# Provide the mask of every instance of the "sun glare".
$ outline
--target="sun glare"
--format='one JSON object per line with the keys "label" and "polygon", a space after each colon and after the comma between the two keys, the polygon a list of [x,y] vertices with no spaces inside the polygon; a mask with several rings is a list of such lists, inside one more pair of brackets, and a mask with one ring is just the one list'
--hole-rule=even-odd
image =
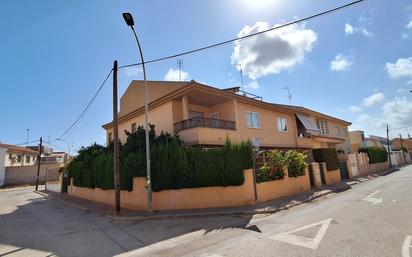
{"label": "sun glare", "polygon": [[242,0],[243,4],[244,5],[249,8],[261,9],[270,7],[278,3],[278,0]]}

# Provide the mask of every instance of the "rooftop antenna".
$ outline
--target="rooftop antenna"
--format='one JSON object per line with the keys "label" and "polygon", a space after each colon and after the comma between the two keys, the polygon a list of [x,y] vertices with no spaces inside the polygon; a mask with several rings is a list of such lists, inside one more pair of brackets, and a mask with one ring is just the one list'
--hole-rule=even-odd
{"label": "rooftop antenna", "polygon": [[182,81],[182,76],[183,64],[183,60],[179,59],[177,61],[177,66],[179,70],[179,81]]}
{"label": "rooftop antenna", "polygon": [[287,90],[288,95],[287,98],[288,96],[289,105],[291,105],[292,95],[290,92],[290,87],[288,86],[280,89]]}
{"label": "rooftop antenna", "polygon": [[243,74],[243,71],[242,64],[237,64],[235,65],[239,67],[241,82],[241,86],[243,95],[247,95],[246,94],[244,90]]}

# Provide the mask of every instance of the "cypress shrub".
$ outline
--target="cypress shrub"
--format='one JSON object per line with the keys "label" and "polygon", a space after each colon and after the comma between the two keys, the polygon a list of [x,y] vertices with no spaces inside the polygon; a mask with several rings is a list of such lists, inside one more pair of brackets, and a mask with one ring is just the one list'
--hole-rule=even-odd
{"label": "cypress shrub", "polygon": [[[195,148],[186,148],[178,137],[162,132],[157,138],[154,132],[155,127],[151,126],[150,138],[151,144],[151,156],[152,186],[154,191],[173,189],[215,186],[236,186],[244,183],[244,177],[243,170],[252,168],[252,147],[250,142],[243,142],[239,144],[233,144],[227,141],[223,147],[207,149]],[[113,160],[113,144],[107,147],[94,144],[88,147],[82,147],[77,155],[68,166],[69,176],[73,178],[75,186],[92,188],[97,187],[103,189],[114,189]],[[127,133],[127,142],[121,146],[120,173],[120,185],[122,190],[133,190],[133,177],[146,177],[145,130],[140,126],[135,133]]]}
{"label": "cypress shrub", "polygon": [[385,147],[368,147],[366,148],[361,148],[357,151],[359,152],[363,152],[367,153],[369,160],[369,164],[384,162],[388,161],[388,153]]}
{"label": "cypress shrub", "polygon": [[317,149],[313,149],[312,151],[314,159],[317,162],[326,162],[326,166],[328,171],[336,170],[339,168],[338,163],[338,157],[337,152],[335,148],[321,148]]}

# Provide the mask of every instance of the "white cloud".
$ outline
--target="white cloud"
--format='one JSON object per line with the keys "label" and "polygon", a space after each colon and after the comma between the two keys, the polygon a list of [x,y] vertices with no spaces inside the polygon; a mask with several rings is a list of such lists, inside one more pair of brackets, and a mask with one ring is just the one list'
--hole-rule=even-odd
{"label": "white cloud", "polygon": [[408,57],[410,58],[399,58],[396,62],[395,64],[391,63],[386,63],[386,70],[389,75],[392,79],[408,78],[412,78],[412,57]]}
{"label": "white cloud", "polygon": [[121,70],[125,76],[129,77],[133,77],[135,78],[139,76],[142,72],[142,69],[139,67],[128,67],[121,69]]}
{"label": "white cloud", "polygon": [[[390,128],[398,128],[410,126],[412,125],[412,102],[408,101],[405,97],[397,97],[392,100],[385,103],[381,108],[381,114],[375,117],[364,113],[358,116],[351,127],[352,130],[357,129],[363,130],[370,134],[379,135],[385,135],[386,129],[386,125],[389,124]],[[401,131],[391,131],[395,133]]]}
{"label": "white cloud", "polygon": [[[302,25],[295,25],[286,27],[282,29],[269,32],[259,36],[236,42],[231,58],[232,65],[242,64],[244,73],[248,75],[252,80],[266,75],[279,73],[283,70],[291,68],[303,61],[305,54],[311,51],[317,39],[317,35],[313,30],[307,29]],[[245,26],[238,34],[239,37],[271,28],[267,22],[258,22],[252,26]]]}
{"label": "white cloud", "polygon": [[412,102],[410,102],[404,97],[401,98],[397,97],[392,101],[386,102],[382,108],[383,112],[383,119],[387,120],[388,124],[389,124],[393,127],[400,127],[407,126],[411,125],[412,119]]}
{"label": "white cloud", "polygon": [[401,33],[401,38],[404,39],[408,39],[409,37],[410,36],[406,33]]}
{"label": "white cloud", "polygon": [[364,98],[362,102],[362,106],[369,107],[381,102],[384,100],[385,96],[383,93],[375,93],[368,97]]}
{"label": "white cloud", "polygon": [[255,90],[259,88],[260,87],[258,81],[254,80],[250,82],[245,85],[245,88],[247,88]]}
{"label": "white cloud", "polygon": [[412,20],[410,21],[409,22],[406,26],[406,28],[411,29],[412,29]]}
{"label": "white cloud", "polygon": [[341,55],[343,54],[340,54],[336,55],[334,60],[331,61],[331,65],[330,69],[333,71],[343,71],[348,69],[353,63],[350,59],[351,58]]}
{"label": "white cloud", "polygon": [[346,23],[345,26],[345,34],[347,35],[354,34],[354,28],[348,23]]}
{"label": "white cloud", "polygon": [[188,72],[181,71],[181,75],[180,74],[180,70],[176,69],[169,69],[169,70],[165,76],[164,79],[166,81],[180,81],[180,76],[181,76],[181,81],[186,81],[190,80],[190,76]]}
{"label": "white cloud", "polygon": [[371,37],[375,35],[374,34],[366,29],[366,28],[360,26],[358,27],[352,26],[351,24],[347,23],[345,25],[345,33],[346,35],[361,34],[367,37]]}
{"label": "white cloud", "polygon": [[354,112],[358,112],[362,110],[362,108],[358,106],[352,105],[354,106],[350,106],[349,109],[350,111]]}
{"label": "white cloud", "polygon": [[406,91],[407,90],[403,88],[399,88],[397,91],[398,93],[402,93]]}

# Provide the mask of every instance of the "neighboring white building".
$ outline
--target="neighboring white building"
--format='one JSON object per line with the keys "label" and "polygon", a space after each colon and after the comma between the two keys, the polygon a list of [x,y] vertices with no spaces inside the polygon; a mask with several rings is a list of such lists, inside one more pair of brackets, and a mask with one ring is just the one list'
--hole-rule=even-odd
{"label": "neighboring white building", "polygon": [[6,154],[4,167],[21,166],[28,166],[33,165],[36,163],[37,155],[38,155],[37,151],[32,150],[25,147],[23,147],[12,145],[4,144],[0,144],[0,148],[2,148],[6,149]]}

